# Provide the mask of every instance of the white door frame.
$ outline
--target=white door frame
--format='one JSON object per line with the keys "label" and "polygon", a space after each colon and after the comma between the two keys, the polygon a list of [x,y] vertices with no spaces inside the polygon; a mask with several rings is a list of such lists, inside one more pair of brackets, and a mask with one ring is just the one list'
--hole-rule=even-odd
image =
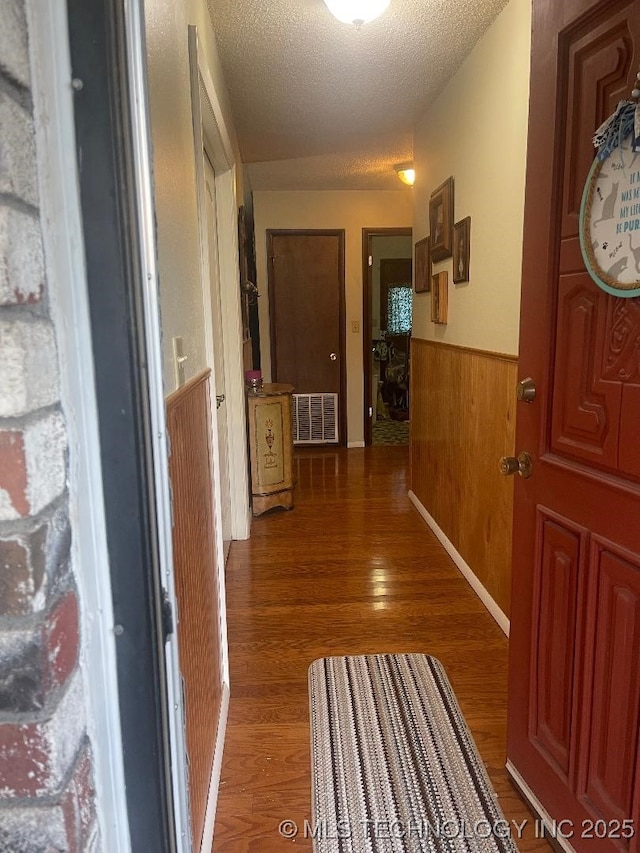
{"label": "white door frame", "polygon": [[[218,272],[221,319],[223,329],[224,375],[227,412],[227,442],[231,527],[232,539],[245,539],[249,537],[250,522],[243,371],[237,222],[236,171],[235,157],[216,91],[206,62],[198,51],[197,27],[189,25],[188,39],[197,200],[200,237],[201,271],[207,364],[212,370],[211,418],[214,495],[215,507],[221,507],[219,447],[215,394],[215,356],[212,313],[212,295],[205,176],[205,151],[214,169]],[[215,514],[221,654],[223,689],[219,725],[200,853],[209,853],[212,843],[229,699],[229,670],[226,615],[225,559],[220,513],[218,509]]]}
{"label": "white door frame", "polygon": [[246,436],[246,416],[244,391],[238,233],[238,210],[236,190],[236,160],[220,103],[205,57],[199,52],[197,26],[189,25],[188,30],[190,71],[196,181],[200,227],[201,265],[203,286],[207,364],[213,368],[213,346],[211,312],[211,292],[207,227],[203,195],[205,185],[204,150],[213,165],[215,176],[218,255],[222,325],[227,333],[224,337],[224,366],[227,415],[232,539],[248,539],[250,530],[250,517]]}
{"label": "white door frame", "polygon": [[89,708],[87,724],[94,751],[94,775],[98,821],[105,849],[127,853],[131,851],[124,767],[110,569],[107,545],[101,457],[92,342],[76,152],[72,79],[66,3],[60,1],[43,3],[27,2],[38,165],[41,222],[50,290],[51,310],[58,344],[62,400],[69,440],[69,491],[73,572],[81,592],[82,632],[81,671]]}
{"label": "white door frame", "polygon": [[[91,710],[88,726],[94,746],[98,817],[106,849],[127,853],[131,850],[121,734],[113,610],[105,526],[97,404],[95,395],[91,335],[76,157],[67,14],[65,2],[34,3],[27,4],[34,65],[33,88],[36,134],[49,156],[39,160],[42,223],[47,255],[47,268],[54,281],[51,306],[60,348],[62,395],[70,441],[70,507],[73,530],[73,567],[83,597],[83,655],[81,667]],[[138,203],[141,252],[138,261],[143,271],[145,328],[148,362],[159,543],[159,559],[169,600],[176,608],[172,554],[171,516],[160,338],[158,286],[147,99],[146,71],[141,4],[124,4],[135,151],[134,187]],[[176,632],[167,641],[167,703],[169,714],[175,850],[179,853],[192,852],[183,701]]]}
{"label": "white door frame", "polygon": [[[216,405],[210,410],[217,423],[217,441],[218,459],[217,468],[220,479],[220,501],[217,505],[220,509],[220,515],[225,563],[229,552],[231,539],[231,525],[230,478],[228,452],[229,440],[229,430],[227,420],[226,389],[224,363],[224,341],[226,336],[222,322],[218,255],[217,212],[215,204],[216,188],[215,173],[205,150],[204,167],[206,184],[202,195],[198,192],[198,200],[203,202],[206,210],[199,210],[198,222],[199,226],[203,225],[202,218],[206,211],[209,283],[208,293],[203,289],[203,299],[205,315],[205,349],[208,360],[210,345],[213,355],[213,361],[210,365],[213,384],[215,388]],[[207,305],[208,296],[212,301]]]}

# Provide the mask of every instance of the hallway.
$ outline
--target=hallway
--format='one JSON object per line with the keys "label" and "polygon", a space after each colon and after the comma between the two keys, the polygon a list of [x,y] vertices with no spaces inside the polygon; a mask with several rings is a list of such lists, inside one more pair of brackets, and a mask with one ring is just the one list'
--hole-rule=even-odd
{"label": "hallway", "polygon": [[[549,850],[547,842],[534,838],[533,818],[513,790],[504,771],[506,718],[507,640],[408,500],[408,460],[406,447],[376,447],[363,450],[308,450],[297,454],[294,464],[297,480],[294,511],[255,518],[250,541],[233,543],[227,570],[227,592],[231,698],[215,831],[214,853],[249,853],[311,849],[311,841],[302,839],[303,822],[310,819],[310,776],[307,671],[311,661],[320,656],[385,652],[420,652],[434,655],[443,663],[509,821],[528,822],[518,846],[522,851]],[[294,820],[302,830],[295,842],[279,837],[278,826],[283,820]]]}

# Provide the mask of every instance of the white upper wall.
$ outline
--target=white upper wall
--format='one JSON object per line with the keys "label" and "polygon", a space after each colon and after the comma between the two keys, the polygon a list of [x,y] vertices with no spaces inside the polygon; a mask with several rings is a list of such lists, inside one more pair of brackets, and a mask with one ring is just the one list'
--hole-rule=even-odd
{"label": "white upper wall", "polygon": [[[197,25],[201,59],[207,63],[223,111],[226,128],[231,137],[238,165],[240,159],[227,95],[206,0],[145,0],[146,35],[156,214],[157,219],[160,290],[162,316],[164,381],[166,395],[175,389],[173,364],[172,337],[182,335],[187,359],[185,373],[187,381],[207,367],[203,300],[191,106],[188,42],[188,24]],[[238,197],[242,199],[242,188],[238,187]]]}
{"label": "white upper wall", "polygon": [[[271,360],[266,241],[266,229],[345,229],[345,283],[348,443],[356,446],[364,442],[363,318],[362,228],[410,227],[412,216],[412,192],[406,188],[394,191],[254,191],[254,211],[256,243],[257,276],[260,293],[259,304],[261,363],[264,377],[268,381],[271,375]],[[352,321],[358,321],[360,330],[354,334],[352,330]]]}
{"label": "white upper wall", "polygon": [[428,209],[430,193],[452,174],[455,181],[454,221],[471,216],[470,283],[453,285],[451,259],[433,265],[433,272],[449,271],[449,324],[440,326],[430,322],[430,294],[415,295],[413,336],[491,351],[517,355],[518,349],[523,220],[528,108],[531,21],[531,0],[511,0],[416,127],[414,142],[414,160],[417,176],[414,191],[414,241],[429,234]]}

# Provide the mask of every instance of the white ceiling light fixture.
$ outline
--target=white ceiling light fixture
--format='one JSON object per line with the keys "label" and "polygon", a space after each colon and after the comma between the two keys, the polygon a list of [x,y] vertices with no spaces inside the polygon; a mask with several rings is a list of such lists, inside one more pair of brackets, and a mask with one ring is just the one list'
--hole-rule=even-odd
{"label": "white ceiling light fixture", "polygon": [[390,0],[324,0],[331,13],[339,20],[345,23],[353,24],[358,27],[373,20],[381,15],[385,11],[389,4]]}
{"label": "white ceiling light fixture", "polygon": [[399,179],[408,186],[413,186],[415,182],[415,170],[412,162],[406,162],[408,163],[398,164],[394,168]]}

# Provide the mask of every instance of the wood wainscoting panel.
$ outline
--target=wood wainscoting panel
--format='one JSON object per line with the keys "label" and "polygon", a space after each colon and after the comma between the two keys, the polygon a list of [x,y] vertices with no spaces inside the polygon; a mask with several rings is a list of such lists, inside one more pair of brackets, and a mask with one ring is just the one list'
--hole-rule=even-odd
{"label": "wood wainscoting panel", "polygon": [[191,815],[195,850],[200,849],[215,748],[222,693],[221,651],[218,596],[218,567],[216,562],[210,395],[210,371],[205,371],[167,398],[167,420],[171,446],[169,465],[173,499],[173,555],[179,620],[178,629],[180,666],[184,684]]}
{"label": "wood wainscoting panel", "polygon": [[505,614],[509,615],[513,497],[513,480],[499,473],[499,458],[514,454],[517,369],[517,358],[412,338],[410,450],[412,490]]}

